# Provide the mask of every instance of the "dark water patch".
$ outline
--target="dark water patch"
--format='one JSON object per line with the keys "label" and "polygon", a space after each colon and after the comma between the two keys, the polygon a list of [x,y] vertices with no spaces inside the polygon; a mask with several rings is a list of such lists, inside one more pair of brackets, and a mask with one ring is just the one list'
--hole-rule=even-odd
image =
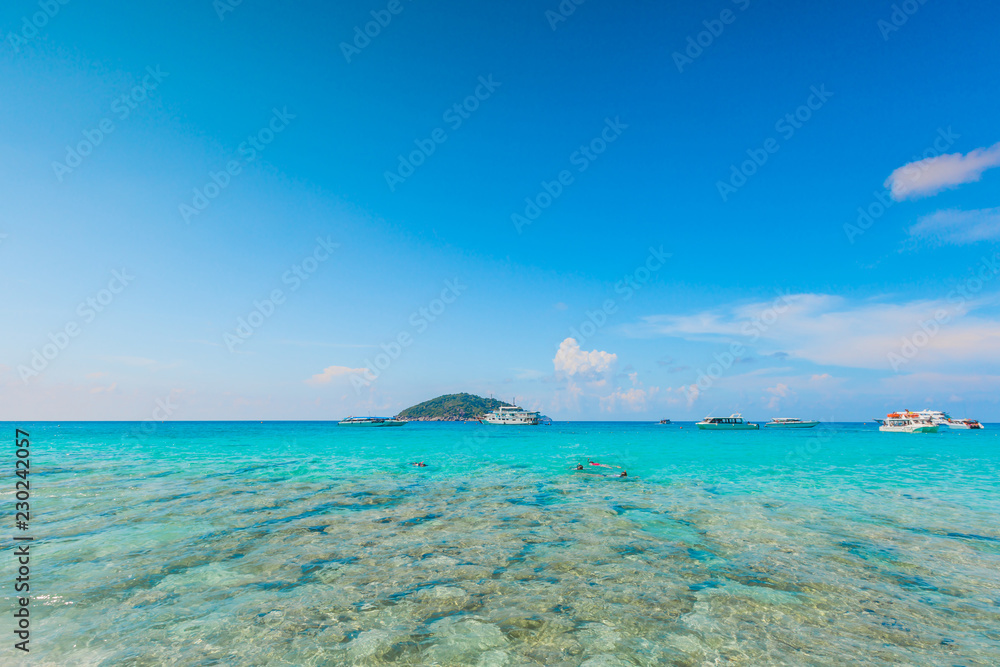
{"label": "dark water patch", "polygon": [[413,640],[408,640],[395,643],[386,651],[381,655],[381,659],[387,664],[398,664],[402,665],[419,664],[422,651],[421,643]]}
{"label": "dark water patch", "polygon": [[470,615],[470,610],[460,609],[458,610],[454,610],[440,611],[429,614],[424,620],[424,625],[430,625],[443,619],[455,617],[464,617]]}
{"label": "dark water patch", "polygon": [[411,527],[428,522],[440,517],[442,515],[433,513],[422,516],[413,518],[400,522],[400,525],[407,527]]}
{"label": "dark water patch", "polygon": [[441,585],[446,585],[452,581],[450,580],[433,580],[417,584],[402,591],[401,591],[387,595],[385,600],[390,600],[396,602],[404,599],[423,590],[429,589]]}
{"label": "dark water patch", "polygon": [[317,526],[307,527],[307,531],[314,532],[323,533],[327,527],[328,528],[330,524],[322,525]]}
{"label": "dark water patch", "polygon": [[260,470],[272,470],[276,468],[280,468],[295,465],[300,465],[299,461],[274,462],[270,461],[266,463],[250,465],[234,470],[228,470],[212,476],[221,479],[227,479],[233,477],[237,477]]}
{"label": "dark water patch", "polygon": [[909,628],[898,622],[898,620],[894,618],[889,619],[881,623],[882,626],[895,630],[905,632],[911,632],[910,628]]}
{"label": "dark water patch", "polygon": [[993,537],[974,534],[964,533],[950,532],[945,535],[948,537],[981,541],[986,541],[996,543],[1000,543],[1000,539]]}
{"label": "dark water patch", "polygon": [[200,495],[202,491],[193,491],[191,492],[175,494],[171,496],[153,498],[145,501],[139,504],[153,504],[164,503]]}
{"label": "dark water patch", "polygon": [[352,556],[343,558],[315,560],[301,566],[302,577],[306,577],[332,565],[347,565],[352,564],[358,561],[357,557]]}
{"label": "dark water patch", "polygon": [[865,560],[877,560],[892,563],[898,562],[899,558],[893,550],[889,548],[881,547],[877,545],[853,540],[841,541],[838,545],[852,555]]}
{"label": "dark water patch", "polygon": [[723,585],[721,583],[713,580],[706,580],[706,581],[690,585],[689,590],[697,592],[702,590],[719,588]]}
{"label": "dark water patch", "polygon": [[612,546],[611,550],[621,556],[637,555],[641,555],[645,553],[646,549],[633,545],[621,545],[619,546]]}
{"label": "dark water patch", "polygon": [[687,548],[686,553],[689,558],[703,562],[720,559],[717,555],[711,552],[694,548]]}
{"label": "dark water patch", "polygon": [[901,573],[890,573],[891,576],[901,588],[908,590],[921,590],[934,592],[938,592],[940,589],[918,575],[905,575]]}
{"label": "dark water patch", "polygon": [[254,524],[255,528],[296,521],[301,519],[315,516],[338,510],[361,511],[393,506],[400,504],[403,499],[395,498],[389,498],[380,503],[351,503],[329,502],[323,503],[311,509],[297,514],[284,517],[279,517]]}
{"label": "dark water patch", "polygon": [[252,587],[260,590],[269,591],[286,592],[294,589],[303,584],[297,581],[280,581],[278,582],[257,582],[251,585]]}
{"label": "dark water patch", "polygon": [[363,631],[359,629],[355,630],[349,632],[345,634],[340,643],[347,643],[357,638]]}

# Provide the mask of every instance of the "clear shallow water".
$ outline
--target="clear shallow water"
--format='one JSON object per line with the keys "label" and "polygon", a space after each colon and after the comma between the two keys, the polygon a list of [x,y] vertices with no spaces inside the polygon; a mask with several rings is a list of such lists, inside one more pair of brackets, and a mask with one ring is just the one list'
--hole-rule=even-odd
{"label": "clear shallow water", "polygon": [[[691,424],[575,423],[529,428],[417,423],[391,429],[347,429],[328,423],[170,423],[151,425],[105,423],[19,424],[32,438],[32,652],[24,664],[135,665],[411,664],[468,665],[1000,665],[1000,428],[924,435],[880,434],[871,426],[836,424],[803,431],[699,432]],[[569,470],[589,457],[628,468],[628,480],[580,476]],[[5,537],[0,578],[7,610],[12,609],[13,553]],[[12,509],[13,476],[0,493]]]}

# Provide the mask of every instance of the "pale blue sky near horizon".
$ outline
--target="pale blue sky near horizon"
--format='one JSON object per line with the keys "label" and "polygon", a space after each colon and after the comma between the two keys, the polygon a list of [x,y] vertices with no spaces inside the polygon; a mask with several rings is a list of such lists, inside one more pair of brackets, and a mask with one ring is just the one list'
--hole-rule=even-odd
{"label": "pale blue sky near horizon", "polygon": [[746,0],[674,4],[585,2],[563,17],[555,0],[502,5],[373,1],[284,5],[251,0],[142,5],[16,0],[0,9],[0,100],[1,274],[0,419],[336,419],[352,414],[390,414],[440,394],[465,391],[511,399],[559,419],[692,419],[741,411],[747,417],[798,416],[834,421],[869,420],[892,409],[937,407],[958,416],[1000,422],[1000,141],[995,34],[1000,8],[990,2],[846,2],[828,6]]}

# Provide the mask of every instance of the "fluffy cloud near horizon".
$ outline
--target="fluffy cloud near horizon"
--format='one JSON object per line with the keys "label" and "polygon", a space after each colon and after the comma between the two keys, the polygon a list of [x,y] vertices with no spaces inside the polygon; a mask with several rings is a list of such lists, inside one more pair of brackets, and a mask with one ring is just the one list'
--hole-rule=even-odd
{"label": "fluffy cloud near horizon", "polygon": [[942,210],[920,218],[917,223],[908,230],[911,237],[929,239],[952,245],[964,245],[984,241],[1000,241],[1000,207],[976,210],[964,211],[954,209]]}
{"label": "fluffy cloud near horizon", "polygon": [[308,384],[316,386],[328,384],[336,378],[342,377],[355,374],[363,374],[367,370],[363,368],[351,368],[343,366],[328,366],[321,373],[313,375],[305,381]]}
{"label": "fluffy cloud near horizon", "polygon": [[582,350],[579,344],[573,337],[565,339],[560,345],[553,360],[556,373],[569,377],[578,376],[587,379],[598,380],[600,376],[605,374],[612,370],[617,361],[617,354],[597,350],[587,351]]}
{"label": "fluffy cloud near horizon", "polygon": [[609,396],[601,397],[599,402],[602,410],[613,412],[620,408],[634,412],[639,412],[645,410],[649,401],[660,391],[658,387],[645,388],[633,386],[625,390],[618,388]]}
{"label": "fluffy cloud near horizon", "polygon": [[[904,339],[921,341],[916,354],[897,370],[908,372],[939,365],[1000,359],[1000,321],[974,313],[992,305],[988,300],[940,299],[902,302],[886,296],[856,304],[838,296],[822,294],[785,295],[780,301],[733,305],[689,315],[660,315],[644,317],[641,323],[625,329],[633,335],[644,337],[667,336],[690,340],[723,343],[733,342],[785,351],[793,358],[823,365],[893,371],[889,354],[900,354]],[[942,313],[947,316],[937,327],[934,335],[925,335],[921,322],[933,330],[935,317]]]}
{"label": "fluffy cloud near horizon", "polygon": [[966,183],[979,181],[983,172],[991,168],[1000,166],[1000,142],[990,147],[976,149],[964,155],[960,153],[946,154],[909,163],[894,170],[885,182],[885,187],[890,190],[893,198],[898,201],[910,198],[918,198],[933,195],[943,190]]}

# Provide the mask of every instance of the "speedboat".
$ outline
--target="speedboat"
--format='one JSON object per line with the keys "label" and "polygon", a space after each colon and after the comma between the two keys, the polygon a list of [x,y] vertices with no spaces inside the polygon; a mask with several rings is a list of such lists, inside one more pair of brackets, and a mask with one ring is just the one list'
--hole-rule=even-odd
{"label": "speedboat", "polygon": [[670,419],[663,419],[658,422],[662,425],[668,425],[672,423]]}
{"label": "speedboat", "polygon": [[409,423],[405,420],[393,418],[377,417],[349,417],[337,423],[340,426],[370,427],[384,427],[403,426]]}
{"label": "speedboat", "polygon": [[820,423],[819,421],[806,421],[796,418],[774,418],[763,426],[768,427],[795,428],[810,428],[814,427]]}
{"label": "speedboat", "polygon": [[951,428],[958,429],[984,429],[983,425],[978,420],[970,419],[950,419],[947,425]]}
{"label": "speedboat", "polygon": [[703,421],[695,423],[698,428],[704,430],[759,430],[759,424],[745,422],[740,413],[736,413],[727,418],[715,417],[706,417]]}
{"label": "speedboat", "polygon": [[889,413],[884,420],[875,419],[880,424],[879,431],[884,432],[927,433],[936,433],[938,430],[938,425],[934,423],[928,418],[922,416],[918,413],[904,411],[904,412]]}
{"label": "speedboat", "polygon": [[539,424],[540,418],[540,413],[536,411],[528,411],[516,406],[503,406],[485,414],[481,422],[485,424],[500,425],[535,425]]}

